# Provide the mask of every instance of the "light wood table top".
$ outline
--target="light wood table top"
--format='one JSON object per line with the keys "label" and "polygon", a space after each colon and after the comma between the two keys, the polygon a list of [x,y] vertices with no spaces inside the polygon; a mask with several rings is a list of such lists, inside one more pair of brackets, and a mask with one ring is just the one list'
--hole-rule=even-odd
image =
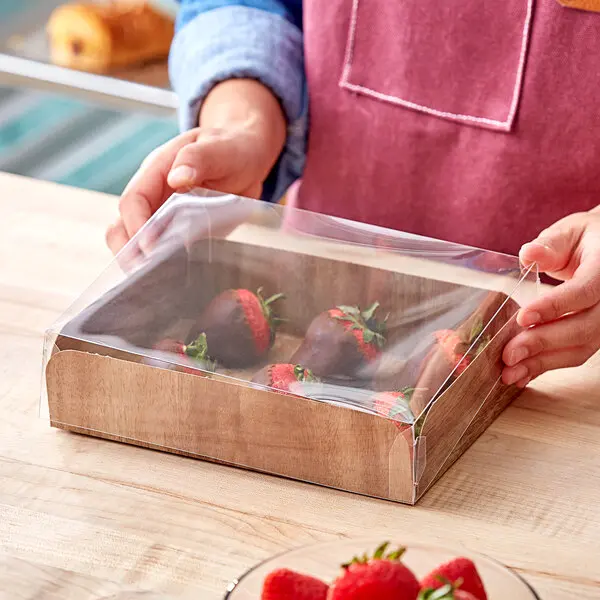
{"label": "light wood table top", "polygon": [[290,547],[345,536],[379,535],[453,546],[461,544],[490,556],[517,570],[533,585],[544,600],[600,599],[600,355],[581,368],[552,373],[535,382],[488,430],[416,507],[409,507],[55,430],[38,417],[43,332],[111,260],[104,243],[104,229],[116,215],[116,198],[0,174],[0,599],[89,599],[131,588],[148,589],[172,598],[222,599],[227,582],[260,560]]}

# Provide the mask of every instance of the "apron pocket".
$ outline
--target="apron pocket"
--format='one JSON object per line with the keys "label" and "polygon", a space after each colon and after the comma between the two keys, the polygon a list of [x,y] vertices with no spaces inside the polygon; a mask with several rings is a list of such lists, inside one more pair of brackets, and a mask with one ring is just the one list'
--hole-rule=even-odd
{"label": "apron pocket", "polygon": [[438,117],[476,126],[510,132],[517,112],[525,67],[533,10],[533,0],[442,0],[353,0],[352,13],[340,86],[350,91]]}

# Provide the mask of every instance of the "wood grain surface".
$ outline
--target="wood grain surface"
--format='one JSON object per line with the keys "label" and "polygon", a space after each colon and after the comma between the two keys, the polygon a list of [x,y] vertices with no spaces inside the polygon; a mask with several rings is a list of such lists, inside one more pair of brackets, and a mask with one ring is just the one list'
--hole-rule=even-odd
{"label": "wood grain surface", "polygon": [[4,175],[0,177],[1,232],[0,245],[0,597],[4,600],[105,598],[118,591],[150,590],[165,598],[221,599],[228,580],[273,553],[302,544],[348,536],[378,535],[452,545],[457,541],[515,568],[535,587],[543,600],[599,599],[600,584],[600,356],[581,368],[554,372],[539,379],[507,409],[414,508],[52,429],[38,414],[43,331],[56,319],[106,265],[110,257],[103,240],[105,226],[117,216],[114,198]]}

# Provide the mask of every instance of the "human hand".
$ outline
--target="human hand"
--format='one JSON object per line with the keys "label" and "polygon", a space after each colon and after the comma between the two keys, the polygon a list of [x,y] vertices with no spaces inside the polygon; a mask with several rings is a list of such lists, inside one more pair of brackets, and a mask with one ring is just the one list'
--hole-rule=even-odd
{"label": "human hand", "polygon": [[524,387],[534,378],[549,370],[581,365],[600,349],[600,207],[590,212],[573,214],[561,220],[542,232],[536,240],[523,246],[519,257],[525,267],[537,262],[539,270],[564,282],[520,310],[517,316],[517,323],[526,328],[506,345],[503,354],[504,363],[503,382]]}
{"label": "human hand", "polygon": [[252,80],[230,80],[216,86],[204,102],[200,118],[200,126],[176,137],[154,151],[148,156],[123,193],[119,205],[119,218],[106,232],[106,242],[114,254],[118,253],[174,192],[184,192],[196,187],[204,187],[223,192],[256,198],[260,197],[263,183],[276,161],[283,147],[286,135],[286,125],[284,116],[277,100],[267,88]]}

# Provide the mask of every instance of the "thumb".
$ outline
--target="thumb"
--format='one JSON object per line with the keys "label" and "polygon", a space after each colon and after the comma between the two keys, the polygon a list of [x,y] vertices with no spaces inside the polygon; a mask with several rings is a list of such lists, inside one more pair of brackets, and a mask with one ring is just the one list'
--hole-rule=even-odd
{"label": "thumb", "polygon": [[207,130],[198,135],[197,140],[180,149],[173,163],[167,179],[169,186],[176,190],[184,190],[196,187],[209,187],[223,192],[239,194],[262,183],[269,171],[263,172],[257,166],[257,157],[256,140],[244,134],[234,131]]}
{"label": "thumb", "polygon": [[565,229],[564,227],[554,226],[543,232],[536,240],[524,245],[521,249],[519,256],[521,262],[526,268],[535,263],[540,271],[550,274],[557,274],[567,268],[570,262],[577,245],[579,237],[573,229]]}

